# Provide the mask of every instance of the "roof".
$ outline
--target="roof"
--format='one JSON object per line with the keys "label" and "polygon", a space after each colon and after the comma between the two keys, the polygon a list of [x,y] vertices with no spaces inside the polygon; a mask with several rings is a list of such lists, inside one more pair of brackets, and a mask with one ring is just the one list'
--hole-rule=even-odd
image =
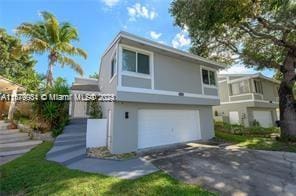
{"label": "roof", "polygon": [[0,76],[0,91],[5,91],[3,92],[10,91],[17,89],[17,91],[22,92],[22,91],[26,91],[26,88],[21,85],[14,82],[2,76]]}
{"label": "roof", "polygon": [[90,91],[97,92],[99,91],[99,87],[98,85],[90,84],[85,85],[87,84],[74,84],[71,88],[71,90],[84,91]]}
{"label": "roof", "polygon": [[157,48],[162,50],[189,58],[195,60],[201,61],[215,66],[219,68],[225,68],[226,66],[221,64],[207,59],[194,54],[177,49],[170,46],[165,45],[148,39],[123,31],[120,31],[115,38],[108,47],[103,54],[103,56],[111,49],[113,45],[123,38],[131,40],[142,44],[145,45]]}
{"label": "roof", "polygon": [[231,82],[241,81],[242,80],[256,78],[261,78],[275,83],[280,84],[280,81],[277,80],[263,75],[264,74],[259,73],[256,73],[252,74],[220,74],[217,76],[221,78],[226,77],[232,76],[235,77],[240,77],[236,79],[232,79]]}

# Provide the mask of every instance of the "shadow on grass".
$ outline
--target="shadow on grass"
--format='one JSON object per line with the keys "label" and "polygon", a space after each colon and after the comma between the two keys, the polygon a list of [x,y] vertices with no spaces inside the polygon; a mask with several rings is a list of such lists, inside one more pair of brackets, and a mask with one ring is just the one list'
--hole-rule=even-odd
{"label": "shadow on grass", "polygon": [[210,193],[203,191],[196,186],[186,185],[175,180],[162,172],[158,172],[135,180],[122,180],[117,178],[77,171],[78,170],[71,170],[59,164],[45,160],[46,152],[51,148],[52,144],[47,142],[41,144],[31,151],[23,156],[15,160],[0,167],[0,178],[1,190],[0,195],[22,195],[26,194],[31,195],[52,195],[54,194],[61,195],[141,195],[145,194],[152,195],[203,195],[209,195]]}
{"label": "shadow on grass", "polygon": [[254,136],[248,136],[236,135],[224,132],[218,131],[215,132],[217,138],[221,139],[225,141],[234,143],[238,145],[240,147],[254,149],[261,150],[282,151],[292,152],[296,152],[296,144],[294,143],[284,142],[278,141],[274,139],[266,137]]}

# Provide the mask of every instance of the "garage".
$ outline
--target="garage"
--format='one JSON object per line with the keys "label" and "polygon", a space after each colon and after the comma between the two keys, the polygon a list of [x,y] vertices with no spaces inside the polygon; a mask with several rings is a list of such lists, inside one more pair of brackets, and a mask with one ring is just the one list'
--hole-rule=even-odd
{"label": "garage", "polygon": [[200,123],[199,112],[198,110],[155,110],[144,109],[142,110],[138,110],[138,149],[178,143],[195,140],[201,139]]}
{"label": "garage", "polygon": [[260,125],[261,126],[266,128],[271,127],[273,126],[272,117],[272,116],[270,111],[253,111],[253,114],[254,120],[258,121]]}

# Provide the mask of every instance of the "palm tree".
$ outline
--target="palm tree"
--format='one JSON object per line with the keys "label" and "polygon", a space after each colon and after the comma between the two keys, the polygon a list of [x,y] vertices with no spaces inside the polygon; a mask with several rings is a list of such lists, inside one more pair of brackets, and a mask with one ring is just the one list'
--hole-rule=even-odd
{"label": "palm tree", "polygon": [[83,75],[83,71],[80,65],[71,58],[65,55],[75,56],[76,55],[84,57],[86,60],[87,54],[83,49],[74,47],[70,42],[78,40],[78,33],[76,29],[69,23],[60,23],[54,15],[45,11],[41,13],[43,20],[34,24],[30,23],[24,23],[17,27],[16,34],[25,36],[28,40],[22,48],[22,52],[43,53],[48,53],[48,57],[49,63],[48,62],[47,81],[47,85],[52,87],[53,79],[53,68],[58,62],[62,67],[66,66],[70,67],[81,75]]}

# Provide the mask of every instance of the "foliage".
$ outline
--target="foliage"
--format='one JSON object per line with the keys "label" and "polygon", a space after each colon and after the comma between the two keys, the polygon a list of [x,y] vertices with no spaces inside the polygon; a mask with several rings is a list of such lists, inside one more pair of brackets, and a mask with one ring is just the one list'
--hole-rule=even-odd
{"label": "foliage", "polygon": [[61,165],[44,159],[48,150],[52,147],[51,143],[45,142],[23,156],[7,164],[0,166],[0,170],[1,176],[0,180],[1,188],[1,195],[128,195],[169,195],[214,195],[198,187],[198,186],[181,183],[162,172],[158,172],[135,180],[124,180],[117,178],[104,176],[99,174],[94,174],[83,172],[76,170],[71,170]]}
{"label": "foliage", "polygon": [[89,74],[89,78],[99,79],[99,76],[97,72],[94,73],[90,75]]}
{"label": "foliage", "polygon": [[296,79],[295,67],[296,59],[296,5],[295,0],[222,0],[218,1],[214,0],[173,0],[170,11],[175,18],[175,23],[179,26],[188,30],[192,43],[191,52],[207,58],[227,64],[243,63],[248,67],[252,67],[258,70],[262,70],[267,68],[278,70],[283,73],[283,77],[279,90],[279,105],[281,116],[281,120],[279,124],[281,128],[281,137],[296,137],[296,133],[295,129],[296,123],[296,105],[293,93],[293,89]]}
{"label": "foliage", "polygon": [[[275,79],[281,81],[283,78],[283,73],[279,72],[281,71],[276,71],[276,72],[273,77]],[[296,100],[296,83],[294,83],[293,92],[294,97]]]}
{"label": "foliage", "polygon": [[90,114],[90,117],[95,119],[100,118],[102,118],[102,114],[101,107],[98,101],[90,101],[88,102],[87,103],[88,110],[87,112],[89,116]]}
{"label": "foliage", "polygon": [[252,120],[254,121],[251,123],[253,127],[260,127],[260,123],[256,120]]}
{"label": "foliage", "polygon": [[279,130],[277,127],[273,127],[267,128],[261,127],[258,121],[254,121],[254,125],[253,123],[251,127],[245,127],[241,125],[233,125],[228,123],[222,122],[215,122],[215,130],[221,131],[223,132],[230,133],[236,135],[240,135],[255,136],[270,137],[270,134],[276,133],[279,134]]}
{"label": "foliage", "polygon": [[[39,96],[40,98],[34,102],[33,108],[35,116],[34,118],[35,124],[34,128],[39,130],[43,132],[52,130],[53,136],[57,136],[60,132],[61,133],[64,127],[67,123],[69,118],[68,113],[68,109],[69,105],[68,101],[63,98],[68,98],[70,91],[69,93],[69,88],[65,80],[61,78],[57,78],[54,82],[54,85],[50,87],[45,86],[39,90],[40,95]],[[47,99],[43,101],[41,95],[46,95]]]}
{"label": "foliage", "polygon": [[76,29],[69,22],[60,23],[54,15],[48,12],[44,11],[40,13],[43,19],[44,20],[33,24],[31,23],[24,23],[17,27],[17,34],[25,36],[27,40],[26,44],[22,48],[21,52],[30,52],[40,54],[48,53],[49,64],[48,68],[47,77],[47,84],[51,86],[53,79],[52,73],[53,71],[53,67],[58,63],[63,67],[68,66],[74,70],[81,75],[83,75],[83,71],[80,65],[67,55],[74,56],[81,56],[87,59],[87,53],[83,49],[74,47],[72,44],[73,41],[78,41],[78,33]]}
{"label": "foliage", "polygon": [[228,142],[231,142],[238,146],[243,148],[247,148],[259,150],[281,151],[294,152],[296,152],[296,143],[283,142],[279,141],[278,141],[274,138],[267,137],[263,137],[259,135],[253,136],[255,135],[236,135],[226,132],[216,130],[215,133],[216,138],[221,139]]}
{"label": "foliage", "polygon": [[0,29],[0,75],[22,85],[27,88],[29,92],[33,91],[37,89],[41,80],[41,76],[34,71],[34,67],[37,62],[31,58],[33,57],[27,52],[23,52],[21,53],[17,52],[22,46],[20,39],[11,35],[8,35],[4,29]]}
{"label": "foliage", "polygon": [[191,50],[193,53],[228,64],[232,64],[238,60],[242,60],[245,65],[254,67],[258,69],[271,68],[279,69],[287,53],[287,49],[296,49],[296,3],[290,0],[265,0],[261,1],[257,0],[253,1],[249,0],[222,0],[218,2],[215,0],[174,0],[170,10],[175,19],[176,24],[184,28],[187,27],[193,44]]}

